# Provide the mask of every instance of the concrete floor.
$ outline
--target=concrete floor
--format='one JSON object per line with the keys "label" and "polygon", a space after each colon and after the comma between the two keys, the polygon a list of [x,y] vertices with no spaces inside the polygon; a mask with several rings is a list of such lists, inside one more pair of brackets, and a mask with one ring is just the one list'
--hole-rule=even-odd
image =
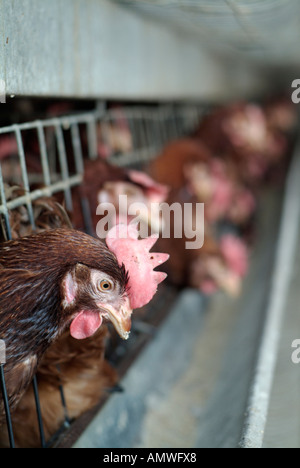
{"label": "concrete floor", "polygon": [[[183,372],[169,390],[163,394],[158,394],[156,398],[152,396],[143,424],[143,430],[137,447],[158,448],[192,448],[198,446],[199,428],[204,410],[208,401],[216,386],[221,369],[221,363],[220,356],[224,355],[228,338],[230,334],[232,325],[237,313],[236,304],[220,295],[207,308],[202,326],[194,340],[190,357]],[[227,305],[224,311],[224,301]]]}

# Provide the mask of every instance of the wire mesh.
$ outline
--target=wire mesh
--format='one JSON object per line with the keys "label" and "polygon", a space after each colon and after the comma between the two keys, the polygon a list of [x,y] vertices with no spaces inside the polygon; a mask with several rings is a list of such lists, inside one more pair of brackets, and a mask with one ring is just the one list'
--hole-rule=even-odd
{"label": "wire mesh", "polygon": [[[100,156],[108,157],[111,162],[122,167],[140,168],[154,157],[167,141],[182,136],[194,128],[205,109],[199,105],[183,105],[137,106],[107,109],[102,105],[98,105],[95,111],[24,123],[0,128],[0,145],[4,138],[9,138],[10,143],[15,152],[0,162],[0,190],[1,202],[0,206],[2,234],[2,240],[10,240],[13,236],[13,228],[10,221],[10,214],[15,210],[25,207],[32,232],[36,229],[33,208],[34,200],[62,193],[67,211],[72,212],[73,207],[72,196],[72,188],[78,186],[82,182],[85,158],[94,159]],[[64,422],[57,434],[47,441],[45,435],[37,381],[34,377],[33,385],[40,437],[41,447],[51,447],[58,436],[71,425],[62,384],[58,389],[64,411]],[[1,387],[5,408],[10,447],[14,447],[14,437],[5,384],[5,343],[0,340],[0,367]],[[25,189],[13,197],[8,197],[7,183],[12,187],[21,187]],[[136,327],[138,331],[149,335],[150,324],[137,322]],[[118,125],[125,130],[121,141],[117,141],[114,130]],[[114,349],[115,359],[126,352],[122,346]],[[85,231],[90,232],[89,220],[87,215],[85,219]],[[87,213],[89,208],[81,199],[83,212]],[[141,346],[138,339],[137,346]]]}

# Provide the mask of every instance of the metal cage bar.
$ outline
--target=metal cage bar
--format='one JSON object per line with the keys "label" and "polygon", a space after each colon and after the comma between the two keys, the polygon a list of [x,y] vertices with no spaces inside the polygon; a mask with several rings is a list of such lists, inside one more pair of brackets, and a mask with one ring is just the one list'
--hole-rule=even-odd
{"label": "metal cage bar", "polygon": [[0,384],[3,401],[5,412],[7,427],[9,439],[10,447],[14,449],[15,445],[13,431],[10,411],[7,392],[6,387],[4,369],[6,362],[6,345],[4,340],[0,340]]}

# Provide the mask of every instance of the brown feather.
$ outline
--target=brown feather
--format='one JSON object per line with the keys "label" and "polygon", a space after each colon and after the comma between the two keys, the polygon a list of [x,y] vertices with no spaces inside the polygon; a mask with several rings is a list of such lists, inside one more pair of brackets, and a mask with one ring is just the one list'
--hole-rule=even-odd
{"label": "brown feather", "polygon": [[[102,326],[94,336],[83,341],[74,340],[67,332],[55,344],[51,346],[45,355],[39,368],[37,376],[39,395],[46,441],[50,439],[64,422],[65,414],[60,395],[59,386],[63,383],[64,395],[66,401],[68,416],[71,420],[78,418],[86,411],[98,404],[109,388],[117,383],[117,375],[115,371],[104,359],[105,347],[108,336],[107,328]],[[16,447],[38,447],[40,443],[33,390],[30,386],[18,406],[12,417]],[[0,431],[0,447],[8,447],[9,443],[6,431]]]}
{"label": "brown feather", "polygon": [[210,152],[201,142],[191,138],[185,138],[173,141],[164,147],[163,151],[158,156],[149,166],[148,169],[149,174],[158,182],[162,184],[165,184],[173,189],[180,189],[185,185],[184,166],[189,163],[200,162],[205,162],[209,160],[210,156]]}

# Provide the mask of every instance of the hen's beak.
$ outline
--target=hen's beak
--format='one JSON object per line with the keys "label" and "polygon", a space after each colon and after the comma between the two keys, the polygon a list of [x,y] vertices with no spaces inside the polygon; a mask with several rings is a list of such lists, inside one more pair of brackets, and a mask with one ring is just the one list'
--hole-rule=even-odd
{"label": "hen's beak", "polygon": [[131,327],[131,319],[132,309],[130,305],[129,298],[126,297],[121,307],[117,308],[109,304],[99,304],[99,307],[102,311],[101,315],[108,319],[112,323],[120,337],[126,340],[129,338]]}

